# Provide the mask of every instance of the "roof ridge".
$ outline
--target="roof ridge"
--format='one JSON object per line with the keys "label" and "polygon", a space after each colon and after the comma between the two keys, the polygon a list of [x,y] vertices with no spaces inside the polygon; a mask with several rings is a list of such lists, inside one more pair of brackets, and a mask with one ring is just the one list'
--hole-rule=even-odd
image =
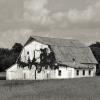
{"label": "roof ridge", "polygon": [[65,38],[53,37],[41,36],[33,35],[29,36],[33,38],[36,37],[44,38],[57,39],[68,40],[79,41],[78,39],[72,38],[74,39]]}

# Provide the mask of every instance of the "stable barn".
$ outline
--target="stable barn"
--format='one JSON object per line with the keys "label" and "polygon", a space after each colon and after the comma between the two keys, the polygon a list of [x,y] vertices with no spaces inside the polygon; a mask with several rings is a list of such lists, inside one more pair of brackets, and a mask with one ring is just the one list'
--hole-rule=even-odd
{"label": "stable barn", "polygon": [[[15,65],[11,66],[10,68],[6,70],[6,78],[9,80],[35,80],[52,79],[61,79],[74,78],[87,77],[91,77],[95,76],[96,68],[96,66],[97,62],[90,49],[90,48],[81,43],[80,41],[71,39],[65,39],[51,38],[47,37],[33,36],[34,37],[30,37],[26,43],[18,59],[20,58],[20,61],[25,63],[29,65],[27,65],[23,67],[21,67],[18,63],[19,60],[17,60]],[[44,52],[40,50],[45,50],[46,52],[45,54],[47,55],[54,54],[52,58],[48,60],[49,62],[48,66],[46,68],[42,66],[41,68],[41,52],[42,53]],[[33,61],[33,59],[35,59],[35,63],[39,64],[38,65],[37,67],[35,64],[31,64],[31,69],[29,66],[30,66],[28,63]],[[54,61],[52,65],[52,63],[50,63],[55,57],[55,61]],[[41,69],[40,71],[38,70],[40,67]],[[52,68],[50,67],[53,66]],[[45,59],[47,59],[46,57]]]}

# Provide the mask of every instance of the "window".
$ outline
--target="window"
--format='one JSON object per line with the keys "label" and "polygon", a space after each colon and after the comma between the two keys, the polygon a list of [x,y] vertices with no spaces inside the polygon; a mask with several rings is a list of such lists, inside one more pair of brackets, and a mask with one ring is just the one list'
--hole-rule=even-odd
{"label": "window", "polygon": [[91,70],[89,70],[89,75],[91,75]]}
{"label": "window", "polygon": [[58,75],[61,76],[61,70],[58,70]]}
{"label": "window", "polygon": [[29,51],[27,51],[28,56],[29,55]]}
{"label": "window", "polygon": [[76,75],[79,75],[79,70],[76,70]]}
{"label": "window", "polygon": [[83,70],[83,75],[85,75],[85,70]]}

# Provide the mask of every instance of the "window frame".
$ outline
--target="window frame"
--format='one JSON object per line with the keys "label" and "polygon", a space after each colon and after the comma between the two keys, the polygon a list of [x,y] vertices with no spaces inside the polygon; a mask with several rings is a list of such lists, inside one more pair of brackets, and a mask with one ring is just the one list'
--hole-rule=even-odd
{"label": "window frame", "polygon": [[79,70],[76,70],[76,75],[79,76]]}
{"label": "window frame", "polygon": [[58,70],[58,76],[61,76],[62,71],[60,70]]}
{"label": "window frame", "polygon": [[87,74],[91,75],[91,70],[89,68],[89,73]]}
{"label": "window frame", "polygon": [[85,70],[83,70],[83,76],[85,76]]}
{"label": "window frame", "polygon": [[29,55],[29,51],[27,51],[27,55]]}

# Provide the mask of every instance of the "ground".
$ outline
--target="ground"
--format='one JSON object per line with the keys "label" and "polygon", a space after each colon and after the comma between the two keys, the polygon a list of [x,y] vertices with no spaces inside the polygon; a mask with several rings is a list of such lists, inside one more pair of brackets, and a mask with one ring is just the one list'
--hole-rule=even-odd
{"label": "ground", "polygon": [[87,78],[75,79],[59,80],[52,80],[36,81],[9,81],[3,80],[5,81],[0,81],[0,100],[100,100],[100,77],[95,77],[93,78]]}

